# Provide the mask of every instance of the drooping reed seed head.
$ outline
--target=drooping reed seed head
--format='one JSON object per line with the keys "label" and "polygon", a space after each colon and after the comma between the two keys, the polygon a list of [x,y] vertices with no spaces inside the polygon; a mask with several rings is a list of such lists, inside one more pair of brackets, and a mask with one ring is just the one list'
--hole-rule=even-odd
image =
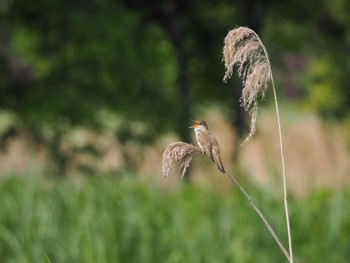
{"label": "drooping reed seed head", "polygon": [[230,31],[229,32],[224,40],[223,57],[226,70],[224,78],[225,83],[232,76],[235,64],[237,67],[238,76],[242,79],[243,85],[242,95],[240,99],[241,105],[251,115],[250,130],[249,134],[242,144],[244,144],[256,133],[256,123],[258,111],[258,103],[264,96],[268,86],[268,82],[271,80],[272,74],[269,58],[266,49],[257,34],[252,30],[246,27],[239,27]]}
{"label": "drooping reed seed head", "polygon": [[182,170],[182,178],[185,174],[187,169],[193,157],[197,153],[201,153],[200,148],[187,143],[181,142],[176,142],[169,145],[164,152],[162,156],[162,172],[164,177],[167,178],[173,170],[175,168]]}

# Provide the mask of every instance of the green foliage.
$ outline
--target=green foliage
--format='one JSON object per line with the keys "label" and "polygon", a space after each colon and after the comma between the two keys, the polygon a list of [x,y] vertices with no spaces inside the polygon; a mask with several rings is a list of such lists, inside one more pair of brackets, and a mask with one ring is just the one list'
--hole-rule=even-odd
{"label": "green foliage", "polygon": [[[126,10],[119,4],[109,1],[102,2],[94,1],[87,2],[83,8],[73,3],[63,4],[59,1],[54,0],[49,3],[45,1],[39,1],[43,6],[30,3],[18,2],[12,8],[16,11],[12,18],[14,22],[8,29],[9,43],[5,46],[11,57],[7,60],[16,60],[18,66],[28,70],[28,77],[22,83],[18,83],[18,89],[6,89],[5,95],[8,99],[0,101],[0,107],[16,111],[24,120],[32,125],[62,125],[56,120],[63,120],[70,125],[84,124],[92,128],[98,125],[98,112],[102,110],[108,110],[119,113],[124,119],[144,119],[153,120],[155,112],[163,110],[164,104],[171,105],[170,99],[172,95],[170,91],[174,81],[174,74],[171,50],[159,28],[152,26],[139,28],[140,18],[136,13]],[[140,110],[151,107],[155,110],[141,115]],[[18,72],[14,71],[10,75],[15,80],[19,79]],[[29,20],[28,15],[36,18]],[[40,12],[46,7],[44,14]],[[151,103],[157,99],[158,103]],[[153,126],[158,123],[152,121]]]}
{"label": "green foliage", "polygon": [[337,83],[341,74],[337,74],[338,69],[334,69],[331,64],[327,60],[323,59],[319,59],[311,64],[310,69],[310,76],[312,79],[312,83],[310,83],[309,96],[307,103],[314,109],[329,117],[334,116],[340,116],[345,114],[345,111],[343,111],[343,107],[346,102],[346,97],[342,92],[342,90],[335,88],[341,83]]}
{"label": "green foliage", "polygon": [[[12,23],[3,23],[0,29],[0,34],[2,41],[0,54],[0,109],[15,113],[20,121],[10,128],[16,131],[24,130],[35,143],[46,146],[52,161],[59,170],[65,170],[74,155],[74,150],[70,156],[62,150],[63,139],[72,128],[83,126],[98,132],[105,129],[109,122],[119,122],[114,127],[115,138],[124,146],[131,142],[149,143],[172,124],[169,120],[176,119],[177,109],[174,99],[176,70],[172,48],[160,26],[154,23],[143,26],[142,16],[136,12],[126,9],[122,3],[113,1],[88,1],[83,3],[75,2],[64,3],[56,0],[43,0],[35,3],[22,1],[11,3],[2,15]],[[106,113],[113,117],[109,119],[101,118]],[[161,114],[165,121],[158,121]],[[126,152],[125,159],[131,159]],[[5,144],[1,139],[0,144]]]}
{"label": "green foliage", "polygon": [[[327,119],[344,120],[348,117],[350,109],[349,106],[350,98],[350,94],[346,84],[348,81],[347,74],[350,70],[350,64],[346,59],[345,61],[342,54],[327,53],[326,53],[317,57],[312,59],[310,66],[309,73],[307,77],[308,81],[308,85],[306,90],[308,95],[304,103],[304,104],[320,113],[321,116]],[[340,46],[334,46],[331,48],[344,49]]]}
{"label": "green foliage", "polygon": [[[172,263],[179,262],[283,262],[284,256],[257,216],[235,187],[227,194],[196,186],[183,185],[170,193],[152,183],[144,183],[126,178],[119,180],[101,178],[92,180],[84,179],[73,181],[46,180],[29,176],[25,178],[7,178],[0,181],[0,257],[3,262],[164,262]],[[350,200],[350,192],[324,192],[316,193],[305,200],[291,202],[292,219],[295,254],[297,259],[303,262],[345,262],[350,255],[348,240],[350,232],[349,218],[350,213],[346,206]],[[277,233],[283,233],[284,229],[283,211],[280,200],[273,199],[257,189],[249,189],[255,199],[270,220]],[[282,241],[287,237],[282,234]]]}

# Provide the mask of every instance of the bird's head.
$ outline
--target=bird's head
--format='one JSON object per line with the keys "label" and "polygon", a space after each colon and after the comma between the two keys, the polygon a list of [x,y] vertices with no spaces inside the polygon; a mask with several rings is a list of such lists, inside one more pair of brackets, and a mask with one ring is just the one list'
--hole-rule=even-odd
{"label": "bird's head", "polygon": [[196,123],[188,128],[193,128],[195,132],[199,132],[201,131],[208,130],[208,126],[206,122],[204,121],[193,121]]}

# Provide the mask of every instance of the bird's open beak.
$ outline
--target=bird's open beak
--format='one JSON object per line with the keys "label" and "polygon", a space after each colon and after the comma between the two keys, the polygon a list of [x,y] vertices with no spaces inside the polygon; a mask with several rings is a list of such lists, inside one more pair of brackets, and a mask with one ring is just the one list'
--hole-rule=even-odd
{"label": "bird's open beak", "polygon": [[188,128],[194,128],[198,126],[198,122],[194,120],[191,119],[191,121],[195,122],[196,123]]}

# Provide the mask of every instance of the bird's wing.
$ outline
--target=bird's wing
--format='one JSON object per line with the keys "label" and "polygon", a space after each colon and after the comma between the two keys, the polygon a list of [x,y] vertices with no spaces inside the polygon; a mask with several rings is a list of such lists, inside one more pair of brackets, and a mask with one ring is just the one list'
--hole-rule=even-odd
{"label": "bird's wing", "polygon": [[220,171],[225,174],[225,169],[222,163],[220,156],[220,148],[218,142],[210,131],[204,131],[200,133],[199,134],[199,138],[198,138],[201,143],[201,146],[204,152],[207,156],[211,158],[211,160],[215,162],[219,171]]}
{"label": "bird's wing", "polygon": [[214,161],[214,157],[212,151],[212,145],[211,143],[212,137],[211,133],[207,131],[202,131],[204,132],[199,133],[199,137],[198,139],[201,143],[202,148],[205,154]]}

